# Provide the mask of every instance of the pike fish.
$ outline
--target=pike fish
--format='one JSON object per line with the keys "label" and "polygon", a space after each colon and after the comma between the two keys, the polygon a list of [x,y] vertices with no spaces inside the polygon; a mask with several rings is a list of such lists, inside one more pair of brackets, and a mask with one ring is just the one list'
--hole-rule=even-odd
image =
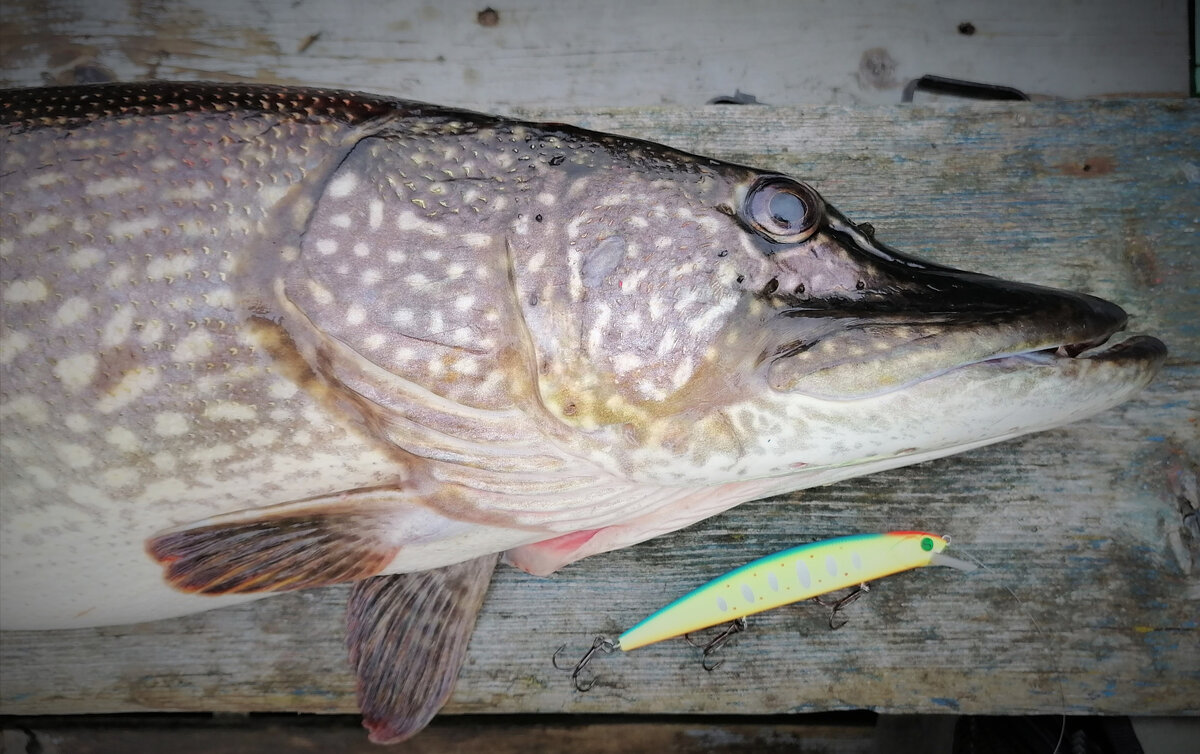
{"label": "pike fish", "polygon": [[0,93],[0,300],[0,491],[0,622],[5,629],[68,628],[154,620],[223,606],[283,591],[354,581],[347,617],[348,646],[367,726],[376,741],[399,740],[422,728],[449,695],[497,558],[536,574],[689,525],[742,502],[939,457],[1083,418],[1127,399],[1153,377],[1167,350],[1152,336],[1118,336],[1127,314],[1100,298],[956,270],[904,255],[834,209],[811,186],[784,175],[559,124],[537,124],[359,93],[268,86],[157,83],[17,90]]}

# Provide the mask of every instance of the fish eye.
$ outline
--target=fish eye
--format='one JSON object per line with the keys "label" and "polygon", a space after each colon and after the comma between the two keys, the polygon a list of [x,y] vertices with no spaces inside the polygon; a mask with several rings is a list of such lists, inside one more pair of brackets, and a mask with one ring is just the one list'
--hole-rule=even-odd
{"label": "fish eye", "polygon": [[823,211],[823,202],[813,189],[802,183],[783,177],[776,176],[761,179],[749,190],[744,204],[745,218],[753,229],[777,243],[797,243],[810,237],[818,228]]}

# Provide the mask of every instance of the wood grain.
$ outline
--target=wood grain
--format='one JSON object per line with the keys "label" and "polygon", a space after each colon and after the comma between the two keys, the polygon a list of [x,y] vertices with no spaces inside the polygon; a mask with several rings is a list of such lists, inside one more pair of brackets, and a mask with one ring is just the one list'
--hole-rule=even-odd
{"label": "wood grain", "polygon": [[[951,458],[744,506],[672,536],[580,562],[545,580],[502,568],[487,599],[448,713],[776,713],[863,708],[890,712],[1194,714],[1200,691],[1200,540],[1195,511],[1200,441],[1200,282],[1197,241],[1200,219],[1200,102],[1122,101],[921,108],[737,108],[527,111],[531,115],[617,131],[805,177],[852,218],[873,223],[884,240],[939,261],[1012,278],[1079,289],[1116,300],[1132,314],[1131,328],[1153,332],[1168,342],[1172,354],[1159,379],[1133,401],[1090,420]],[[87,631],[0,633],[0,713],[31,714],[168,710],[352,712],[356,703],[340,637],[345,589],[331,587],[170,621]],[[596,688],[581,695],[549,659],[566,642],[568,656],[581,655],[595,633],[616,634],[678,594],[748,560],[795,544],[843,534],[912,528],[951,533],[955,549],[987,565],[974,575],[929,568],[884,580],[847,612],[848,625],[830,632],[824,610],[808,604],[763,615],[725,651],[726,663],[713,674],[701,670],[697,650],[677,641],[598,659]]]}
{"label": "wood grain", "polygon": [[[0,5],[0,85],[27,85],[107,75],[123,80],[151,78],[342,86],[491,111],[520,106],[695,105],[741,90],[773,105],[898,103],[907,81],[931,73],[1015,86],[1033,95],[1071,98],[1136,94],[1183,95],[1188,91],[1186,1],[1093,0],[1086,5],[1038,0],[879,3],[875,0],[751,0],[734,4],[720,0],[514,0],[492,3],[496,24],[480,23],[483,0],[380,2],[372,0],[295,0],[287,3],[234,0],[10,0]],[[958,31],[963,22],[971,22],[972,34]]]}

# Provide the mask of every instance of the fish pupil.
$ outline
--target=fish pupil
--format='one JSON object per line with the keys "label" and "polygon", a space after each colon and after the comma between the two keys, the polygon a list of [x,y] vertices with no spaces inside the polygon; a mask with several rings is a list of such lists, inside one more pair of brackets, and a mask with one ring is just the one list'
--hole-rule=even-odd
{"label": "fish pupil", "polygon": [[804,203],[798,196],[789,192],[777,191],[769,201],[768,206],[772,219],[788,230],[792,229],[800,225],[804,218],[806,210]]}

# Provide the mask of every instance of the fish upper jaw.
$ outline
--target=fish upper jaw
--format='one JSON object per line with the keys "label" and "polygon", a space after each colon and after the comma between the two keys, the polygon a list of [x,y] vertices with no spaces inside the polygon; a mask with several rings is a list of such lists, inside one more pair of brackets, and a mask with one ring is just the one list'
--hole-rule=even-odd
{"label": "fish upper jaw", "polygon": [[[1129,315],[1119,306],[1094,296],[958,270],[910,258],[883,245],[831,210],[826,243],[859,280],[855,288],[823,297],[773,293],[775,316],[765,324],[772,334],[760,357],[771,390],[833,400],[850,400],[891,392],[961,367],[1013,357],[1031,357],[1042,366],[1088,353],[1097,358],[1114,335],[1125,328]],[[1133,348],[1119,350],[1120,361],[1135,372],[1154,373],[1165,356],[1166,346],[1148,335]]]}

